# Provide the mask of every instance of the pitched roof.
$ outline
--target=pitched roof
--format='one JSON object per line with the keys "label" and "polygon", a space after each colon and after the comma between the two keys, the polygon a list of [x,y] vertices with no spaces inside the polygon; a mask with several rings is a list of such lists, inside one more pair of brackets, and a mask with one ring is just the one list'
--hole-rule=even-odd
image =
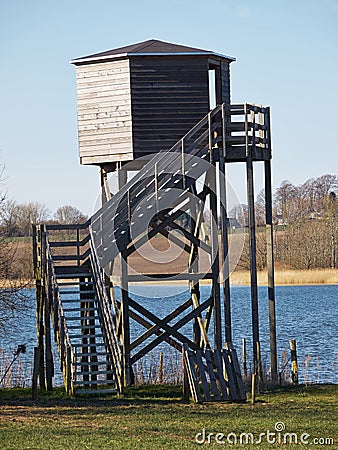
{"label": "pitched roof", "polygon": [[175,54],[178,55],[212,55],[232,61],[236,60],[235,58],[220,54],[207,50],[175,44],[153,39],[151,39],[146,41],[98,53],[74,59],[69,62],[76,64],[88,62],[93,62],[99,60],[107,60],[117,58],[135,56],[159,56]]}

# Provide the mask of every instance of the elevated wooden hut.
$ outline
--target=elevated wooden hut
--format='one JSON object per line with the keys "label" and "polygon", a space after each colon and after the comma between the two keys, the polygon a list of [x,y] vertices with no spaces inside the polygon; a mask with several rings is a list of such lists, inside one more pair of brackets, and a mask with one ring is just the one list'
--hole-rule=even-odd
{"label": "elevated wooden hut", "polygon": [[129,161],[170,148],[209,112],[212,99],[218,104],[224,103],[230,106],[230,64],[234,58],[209,51],[160,41],[152,39],[139,43],[71,60],[76,66],[78,101],[78,128],[80,160],[81,164],[93,164],[113,169],[117,162]]}

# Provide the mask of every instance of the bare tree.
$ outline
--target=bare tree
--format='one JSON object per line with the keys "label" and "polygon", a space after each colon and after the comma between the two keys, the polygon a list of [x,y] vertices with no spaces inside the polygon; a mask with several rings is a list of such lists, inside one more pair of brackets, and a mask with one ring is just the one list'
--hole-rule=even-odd
{"label": "bare tree", "polygon": [[54,216],[54,220],[59,223],[62,224],[71,224],[82,223],[86,222],[87,218],[82,212],[75,207],[68,205],[64,205],[66,206],[59,207],[56,212]]}
{"label": "bare tree", "polygon": [[[9,327],[9,319],[16,317],[17,313],[27,306],[28,297],[24,289],[27,285],[27,278],[23,277],[22,266],[22,257],[18,252],[18,243],[8,238],[4,232],[4,228],[2,224],[0,239],[0,324],[0,331],[3,332]],[[3,225],[3,217],[11,218],[14,209],[14,202],[7,202],[3,193],[2,184],[0,179],[0,208]],[[7,211],[7,206],[11,211]],[[10,227],[12,222],[10,222]]]}
{"label": "bare tree", "polygon": [[317,178],[313,178],[308,180],[300,186],[295,186],[288,182],[284,182],[276,191],[275,198],[277,211],[283,212],[284,227],[277,233],[276,242],[276,260],[298,269],[307,269],[336,267],[337,245],[336,239],[338,226],[337,206],[335,200],[338,183],[338,176],[326,174]]}
{"label": "bare tree", "polygon": [[38,224],[44,222],[48,220],[50,216],[50,211],[45,205],[35,201],[34,201],[18,205],[17,211],[17,215],[19,224],[20,236],[31,236],[32,230],[32,224]]}
{"label": "bare tree", "polygon": [[19,227],[19,223],[17,214],[18,206],[17,202],[13,200],[9,200],[3,199],[0,204],[0,218],[2,233],[4,236],[11,237],[15,237],[20,235]]}
{"label": "bare tree", "polygon": [[259,227],[265,225],[266,221],[265,214],[265,191],[263,188],[258,194],[256,199],[255,206],[255,217],[256,223]]}

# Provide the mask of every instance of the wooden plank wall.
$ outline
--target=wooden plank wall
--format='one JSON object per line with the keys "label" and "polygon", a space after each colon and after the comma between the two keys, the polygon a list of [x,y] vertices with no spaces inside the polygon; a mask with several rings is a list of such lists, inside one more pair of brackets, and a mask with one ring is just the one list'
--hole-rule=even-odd
{"label": "wooden plank wall", "polygon": [[132,160],[132,133],[129,61],[126,59],[96,64],[81,65],[76,68],[78,103],[78,132],[80,159],[81,164],[99,164],[122,160]]}
{"label": "wooden plank wall", "polygon": [[230,63],[225,61],[221,61],[221,79],[222,99],[222,103],[225,103],[230,106]]}
{"label": "wooden plank wall", "polygon": [[208,63],[208,58],[184,57],[133,57],[130,62],[132,95],[133,133],[134,155],[135,159],[149,153],[158,152],[163,149],[168,149],[173,145],[203,117],[209,112]]}

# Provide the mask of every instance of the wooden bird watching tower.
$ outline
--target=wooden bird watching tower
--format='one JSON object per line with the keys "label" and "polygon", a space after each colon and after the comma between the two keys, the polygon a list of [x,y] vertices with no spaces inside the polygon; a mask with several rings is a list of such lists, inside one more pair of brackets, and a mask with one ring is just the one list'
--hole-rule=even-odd
{"label": "wooden bird watching tower", "polygon": [[[226,164],[243,162],[246,166],[250,255],[253,356],[255,371],[259,372],[260,358],[253,167],[255,161],[264,161],[265,171],[266,228],[268,272],[268,296],[270,319],[270,350],[272,379],[277,380],[275,305],[272,227],[270,109],[265,107],[248,104],[230,104],[230,66],[234,58],[209,51],[153,40],[71,60],[76,67],[78,102],[78,128],[80,164],[99,166],[103,204],[85,226],[78,226],[76,242],[48,242],[48,232],[37,236],[37,254],[40,240],[47,239],[47,269],[42,274],[49,270],[56,286],[64,279],[71,286],[77,279],[78,307],[80,325],[67,325],[77,320],[77,315],[67,319],[61,296],[71,292],[63,289],[50,299],[55,317],[61,317],[63,338],[59,338],[68,385],[96,386],[103,374],[115,379],[119,389],[133,382],[132,368],[135,363],[163,342],[183,353],[191,390],[196,401],[215,399],[244,399],[236,352],[232,346],[226,170]],[[161,282],[186,281],[190,289],[189,298],[164,317],[160,317],[140,304],[130,293],[130,284],[149,280]],[[160,234],[183,253],[174,264],[154,263],[149,272],[141,263],[135,268],[134,262],[146,244]],[[107,173],[116,171],[118,175],[118,191],[112,195],[107,180]],[[55,255],[56,248],[76,247],[77,256]],[[201,279],[208,279],[211,286],[208,298],[202,298],[200,284]],[[77,326],[81,332],[73,345],[70,331]],[[100,355],[105,355],[106,370],[100,370]],[[65,266],[57,262],[77,260],[77,265]],[[121,289],[120,299],[115,296],[114,287],[117,283]],[[145,330],[135,337],[134,323]],[[79,229],[88,229],[88,236],[81,239]],[[205,212],[211,220],[208,230],[204,224]],[[96,327],[101,329],[103,342],[99,344]],[[196,384],[199,378],[202,385],[204,397]],[[97,351],[100,344],[104,347],[104,352]],[[207,392],[210,385],[213,392]]]}
{"label": "wooden bird watching tower", "polygon": [[[128,295],[128,282],[148,279],[143,277],[129,274],[127,260],[136,248],[142,230],[132,230],[138,225],[130,223],[132,213],[137,209],[134,196],[140,191],[146,197],[142,182],[149,186],[153,183],[152,191],[160,188],[159,184],[166,186],[159,174],[163,150],[204,157],[203,149],[209,151],[209,163],[223,172],[226,163],[246,162],[249,219],[253,344],[255,367],[259,358],[259,335],[253,171],[253,161],[264,161],[268,255],[271,346],[271,365],[273,377],[277,377],[272,239],[271,184],[271,150],[269,109],[252,105],[230,105],[230,65],[234,58],[209,51],[153,40],[144,42],[76,59],[70,62],[76,65],[78,101],[78,126],[80,163],[100,166],[104,201],[112,198],[106,181],[107,172],[119,170],[120,207],[103,209],[93,219],[93,230],[101,239],[103,230],[97,224],[104,216],[114,232],[112,239],[117,244],[115,253],[109,247],[109,242],[97,249],[105,266],[120,253],[122,257],[121,280],[122,292],[122,304],[117,312],[123,322],[125,341],[123,345],[127,367],[152,349],[152,345],[133,354],[131,350],[137,348],[130,341],[130,308],[135,309],[134,313],[140,314],[141,310]],[[191,211],[195,228],[188,232],[181,229],[186,239],[182,244],[190,256],[186,273],[179,276],[191,283],[192,308],[202,310],[192,318],[195,323],[194,349],[207,344],[207,317],[203,319],[201,311],[213,309],[214,335],[214,348],[222,347],[223,341],[231,342],[231,320],[230,293],[226,257],[228,250],[226,199],[220,199],[221,207],[220,216],[221,226],[211,230],[211,245],[207,248],[201,238],[201,221],[197,213],[210,195],[210,213],[217,223],[217,196],[226,196],[226,186],[220,186],[217,191],[211,187],[215,181],[210,173],[194,216]],[[213,262],[210,272],[203,277],[212,279],[212,290],[210,305],[199,304],[197,254],[200,249],[210,253]],[[168,236],[164,227],[169,224],[177,230],[178,226],[167,209],[152,216],[151,229]],[[144,169],[150,165],[156,169],[138,173],[139,179],[123,191],[127,181],[126,171]],[[224,318],[221,317],[219,272],[223,268]],[[197,192],[194,183],[184,186],[184,181],[180,180],[182,191]],[[129,228],[121,241],[121,223],[127,220]],[[192,344],[183,337],[179,343],[170,343],[177,348],[184,343]],[[171,339],[178,338],[176,334],[164,327]],[[222,239],[220,249],[216,238],[220,232]],[[170,274],[163,273],[161,280],[170,279]],[[159,327],[159,322],[152,318],[153,325]],[[211,95],[217,106],[213,111]],[[194,175],[195,180],[199,175],[198,171]],[[155,156],[153,163],[148,162]]]}

